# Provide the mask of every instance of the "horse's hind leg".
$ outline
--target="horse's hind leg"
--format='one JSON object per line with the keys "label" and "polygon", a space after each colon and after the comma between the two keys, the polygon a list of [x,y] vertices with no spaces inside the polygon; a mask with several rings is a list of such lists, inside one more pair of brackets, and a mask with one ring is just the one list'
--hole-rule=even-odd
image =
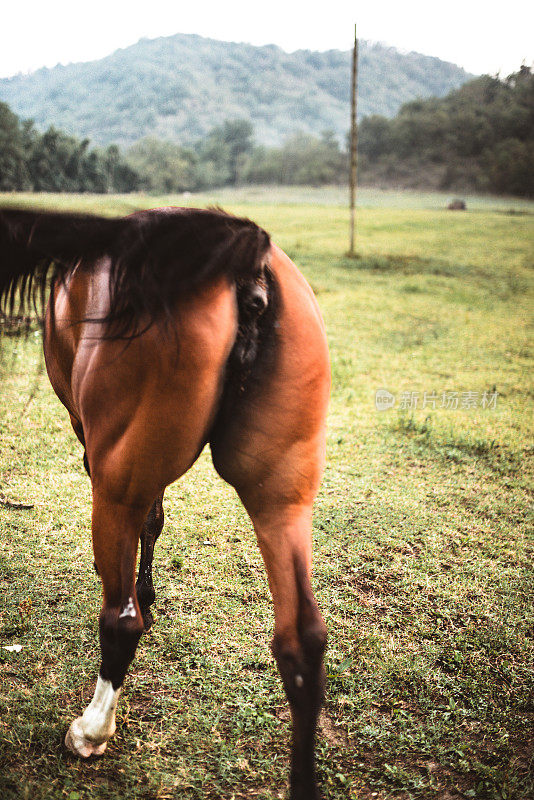
{"label": "horse's hind leg", "polygon": [[103,604],[99,624],[101,653],[102,659],[94,697],[82,715],[71,724],[65,742],[68,748],[82,757],[102,754],[115,730],[115,712],[121,686],[144,628],[135,590],[135,571],[138,540],[145,517],[147,509],[111,501],[94,489],[92,527],[95,562],[103,584]]}
{"label": "horse's hind leg", "polygon": [[252,519],[266,568],[274,606],[275,625],[272,649],[290,706],[293,726],[291,768],[291,800],[315,800],[319,797],[315,774],[315,735],[319,713],[323,702],[325,683],[323,656],[326,645],[326,628],[314,596],[310,581],[311,563],[311,508],[307,506],[287,506],[271,505],[270,498],[266,496],[264,509],[260,512],[243,497]]}
{"label": "horse's hind leg", "polygon": [[141,535],[141,551],[138,575],[136,586],[137,598],[143,618],[145,631],[149,630],[153,623],[153,617],[149,607],[154,603],[155,595],[152,573],[152,564],[155,544],[162,530],[164,522],[163,501],[163,493],[161,493],[154,502],[147,515]]}
{"label": "horse's hind leg", "polygon": [[291,800],[317,800],[319,796],[314,767],[314,739],[324,688],[323,654],[326,644],[326,629],[313,594],[310,580],[311,566],[311,530],[312,504],[320,483],[325,453],[325,422],[330,382],[328,353],[324,329],[311,291],[292,263],[282,252],[273,247],[271,267],[275,276],[280,302],[273,305],[277,323],[261,343],[259,361],[253,369],[251,381],[244,391],[237,390],[231,401],[226,404],[212,432],[211,447],[215,467],[221,476],[235,487],[252,520],[266,567],[274,606],[275,626],[272,648],[290,705],[293,720],[291,778]]}
{"label": "horse's hind leg", "polygon": [[[312,505],[322,466],[323,432],[287,447],[273,438],[274,424],[257,427],[242,417],[242,424],[234,442],[228,437],[228,428],[211,442],[214,463],[221,476],[234,485],[252,520],[267,572],[274,608],[275,624],[272,648],[290,706],[292,718],[291,800],[319,800],[315,771],[314,746],[318,717],[323,699],[325,680],[323,657],[326,644],[326,628],[311,588],[311,533]],[[286,403],[282,423],[291,416]]]}

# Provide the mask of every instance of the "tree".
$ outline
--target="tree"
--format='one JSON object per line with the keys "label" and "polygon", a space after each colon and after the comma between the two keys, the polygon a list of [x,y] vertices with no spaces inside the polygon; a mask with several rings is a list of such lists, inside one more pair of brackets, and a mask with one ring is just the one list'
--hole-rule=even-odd
{"label": "tree", "polygon": [[29,187],[29,178],[26,166],[26,154],[25,154],[23,133],[17,116],[12,112],[7,104],[0,102],[0,191],[12,191],[21,190]]}
{"label": "tree", "polygon": [[483,156],[489,180],[489,188],[497,192],[529,197],[534,197],[534,142],[523,142],[516,138],[511,138],[500,142],[493,148],[485,152]]}
{"label": "tree", "polygon": [[289,137],[281,148],[258,148],[252,156],[246,176],[247,180],[256,183],[277,183],[281,184],[320,185],[345,181],[347,170],[347,154],[342,152],[332,131],[324,131],[320,138],[302,132]]}
{"label": "tree", "polygon": [[204,141],[200,142],[197,148],[201,167],[205,174],[211,174],[216,184],[223,185],[227,184],[237,185],[245,174],[254,147],[253,132],[253,127],[248,120],[226,120],[223,125],[213,128]]}
{"label": "tree", "polygon": [[162,194],[173,192],[191,190],[197,188],[198,182],[196,171],[196,158],[195,154],[174,143],[151,138],[145,138],[129,149],[127,156],[127,165],[139,176],[138,187],[150,192]]}
{"label": "tree", "polygon": [[226,121],[222,128],[222,136],[228,150],[230,181],[232,185],[237,185],[241,178],[246,167],[247,159],[253,148],[253,126],[249,121],[241,119],[240,120]]}

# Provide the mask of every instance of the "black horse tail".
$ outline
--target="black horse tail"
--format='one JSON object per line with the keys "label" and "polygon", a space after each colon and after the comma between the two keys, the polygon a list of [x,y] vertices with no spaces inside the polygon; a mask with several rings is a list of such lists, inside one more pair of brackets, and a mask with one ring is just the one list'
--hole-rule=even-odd
{"label": "black horse tail", "polygon": [[23,308],[31,301],[38,312],[42,310],[48,286],[58,281],[66,281],[75,268],[91,271],[101,258],[108,258],[110,263],[110,309],[106,317],[97,321],[106,323],[109,338],[131,338],[140,334],[157,320],[169,318],[178,298],[205,283],[224,275],[235,282],[252,278],[259,270],[270,244],[269,234],[249,220],[232,216],[219,209],[198,209],[172,208],[141,212],[125,218],[109,218],[69,213],[16,210],[0,210],[0,311],[11,317],[17,305]]}

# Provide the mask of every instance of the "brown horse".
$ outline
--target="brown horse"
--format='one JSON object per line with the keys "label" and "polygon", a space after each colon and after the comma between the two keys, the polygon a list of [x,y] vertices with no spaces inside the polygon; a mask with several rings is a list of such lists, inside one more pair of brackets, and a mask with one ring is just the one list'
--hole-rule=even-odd
{"label": "brown horse", "polygon": [[[91,478],[93,495],[92,534],[95,564],[103,585],[103,605],[100,617],[101,666],[94,697],[82,716],[73,721],[66,736],[66,747],[82,757],[102,754],[115,729],[115,712],[120,689],[141,635],[152,623],[150,607],[154,600],[151,570],[154,544],[163,526],[163,490],[188,470],[209,442],[215,468],[237,491],[253,523],[266,568],[274,606],[275,628],[272,647],[292,713],[291,799],[318,799],[314,762],[315,730],[324,692],[323,655],[327,633],[310,584],[312,504],[319,485],[324,460],[326,411],[329,391],[329,362],[324,327],[312,290],[292,262],[255,223],[214,210],[170,209],[143,212],[119,220],[80,215],[7,210],[0,213],[0,298],[10,314],[19,298],[38,297],[51,287],[44,328],[45,361],[52,386],[69,413],[75,433],[85,448],[84,461]],[[141,550],[138,578],[134,577],[139,539]]]}

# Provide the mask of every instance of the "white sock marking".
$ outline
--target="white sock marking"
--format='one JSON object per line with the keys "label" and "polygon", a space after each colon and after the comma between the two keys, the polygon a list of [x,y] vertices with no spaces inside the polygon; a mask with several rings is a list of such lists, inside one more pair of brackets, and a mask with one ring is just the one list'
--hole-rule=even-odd
{"label": "white sock marking", "polygon": [[115,715],[120,689],[114,690],[111,681],[105,680],[99,675],[93,699],[82,715],[81,723],[85,737],[95,743],[106,741],[115,733]]}
{"label": "white sock marking", "polygon": [[104,679],[99,675],[93,699],[82,715],[73,721],[66,735],[65,744],[71,751],[80,756],[87,758],[92,755],[101,755],[106,748],[107,742],[115,731],[115,715],[120,689],[114,690],[111,682]]}

